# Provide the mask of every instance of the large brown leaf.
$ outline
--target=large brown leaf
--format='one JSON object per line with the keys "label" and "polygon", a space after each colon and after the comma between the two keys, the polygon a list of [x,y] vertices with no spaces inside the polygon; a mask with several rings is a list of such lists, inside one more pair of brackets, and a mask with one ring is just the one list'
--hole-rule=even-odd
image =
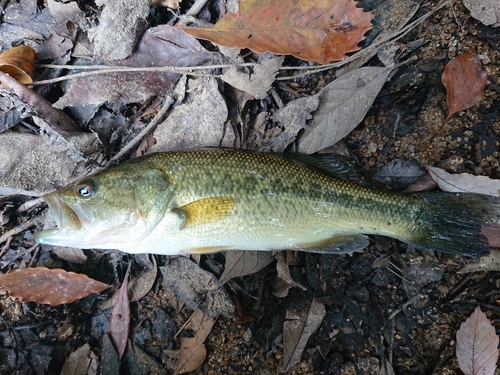
{"label": "large brown leaf", "polygon": [[346,53],[359,50],[358,43],[364,39],[364,34],[373,27],[370,22],[374,15],[356,7],[356,2],[352,0],[320,0],[313,2],[309,0],[246,0],[239,3],[239,13],[227,13],[213,28],[183,27],[186,32],[195,37],[209,40],[216,44],[230,47],[247,48],[260,53],[270,52],[278,54],[291,55],[304,60],[310,60],[324,64],[336,60],[341,60],[346,57]]}
{"label": "large brown leaf", "polygon": [[83,274],[78,274],[60,269],[50,269],[43,267],[36,267],[10,271],[8,274],[0,275],[0,287],[9,292],[11,296],[19,298],[22,302],[35,302],[41,304],[48,304],[52,306],[63,304],[70,303],[94,293],[99,293],[111,286],[92,279]]}
{"label": "large brown leaf", "polygon": [[442,82],[447,91],[447,95],[446,100],[449,108],[448,115],[444,121],[445,124],[454,113],[467,109],[478,103],[482,100],[487,81],[487,74],[481,63],[473,53],[467,53],[455,57],[446,65],[442,75]]}
{"label": "large brown leaf", "polygon": [[457,334],[456,356],[461,370],[467,375],[493,375],[495,371],[499,352],[498,348],[499,338],[496,334],[495,328],[490,322],[478,306],[470,317],[462,324]]}

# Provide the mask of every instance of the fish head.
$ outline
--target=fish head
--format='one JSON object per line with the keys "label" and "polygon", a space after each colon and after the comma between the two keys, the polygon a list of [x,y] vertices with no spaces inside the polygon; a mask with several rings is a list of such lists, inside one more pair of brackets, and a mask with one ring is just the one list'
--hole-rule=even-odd
{"label": "fish head", "polygon": [[126,251],[130,247],[137,246],[154,228],[162,218],[166,210],[174,189],[167,177],[161,170],[130,164],[124,168],[117,166],[99,173],[93,176],[80,179],[58,190],[45,195],[44,198],[55,220],[57,228],[50,229],[39,232],[35,237],[37,243],[82,248],[118,249]]}

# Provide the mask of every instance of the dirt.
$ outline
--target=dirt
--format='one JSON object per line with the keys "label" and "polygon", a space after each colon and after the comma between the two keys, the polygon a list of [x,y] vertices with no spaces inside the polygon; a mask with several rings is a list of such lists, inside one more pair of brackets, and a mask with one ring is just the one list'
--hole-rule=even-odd
{"label": "dirt", "polygon": [[[326,315],[321,325],[308,341],[301,360],[288,374],[391,374],[382,369],[392,367],[395,374],[461,374],[454,353],[456,331],[478,304],[497,328],[500,323],[500,272],[457,273],[461,267],[473,260],[457,256],[420,252],[400,242],[373,236],[369,247],[362,252],[346,255],[297,254],[295,263],[290,264],[290,272],[294,280],[306,288],[291,288],[285,298],[272,295],[277,266],[273,263],[257,273],[230,281],[227,288],[242,307],[236,319],[219,316],[205,343],[207,354],[204,362],[193,374],[276,374],[280,371],[284,358],[282,328],[286,309],[304,298],[314,298],[326,306]],[[402,48],[419,40],[423,43],[406,57],[417,56],[415,61],[398,69],[384,88],[363,122],[343,142],[343,149],[369,178],[383,166],[398,157],[429,165],[436,165],[454,155],[461,156],[460,171],[500,178],[499,148],[500,136],[500,28],[486,27],[472,18],[460,2],[454,2],[452,6],[442,9],[400,41]],[[89,343],[96,359],[87,373],[101,373],[105,360],[102,339],[110,313],[98,309],[98,302],[106,299],[106,294],[88,297],[73,304],[55,307],[21,302],[0,291],[0,374],[60,374],[66,357],[85,343]],[[194,335],[181,329],[192,312],[185,308],[178,311],[175,299],[164,291],[159,275],[151,289],[141,300],[132,303],[132,329],[129,340],[146,352],[149,360],[141,360],[129,354],[122,361],[121,374],[157,373],[152,361],[168,374],[173,373],[181,337]],[[117,285],[123,276],[129,257],[119,254],[88,251],[90,257],[83,265],[67,262],[51,254],[48,247],[32,253],[24,250],[33,248],[33,228],[15,236],[2,247],[0,270],[39,265],[83,273],[107,283]],[[458,54],[476,50],[489,76],[489,84],[481,104],[455,115],[446,125],[442,126],[447,110],[444,90],[440,78],[445,63]],[[306,94],[313,94],[335,77],[329,72],[286,84]],[[5,200],[0,200],[0,223],[5,224],[0,234],[26,219],[35,217],[38,231],[43,225],[42,206],[8,222],[2,221],[3,210],[8,211]],[[9,201],[12,207],[19,207],[26,199],[16,198]],[[219,255],[205,256],[215,264],[223,263]],[[164,257],[157,257],[159,267],[169,261]],[[214,270],[202,263],[219,277],[222,269]],[[378,188],[390,190],[394,187],[377,184]],[[132,274],[137,274],[141,268],[136,264]],[[368,64],[379,64],[375,57]],[[263,109],[259,102],[254,108]]]}

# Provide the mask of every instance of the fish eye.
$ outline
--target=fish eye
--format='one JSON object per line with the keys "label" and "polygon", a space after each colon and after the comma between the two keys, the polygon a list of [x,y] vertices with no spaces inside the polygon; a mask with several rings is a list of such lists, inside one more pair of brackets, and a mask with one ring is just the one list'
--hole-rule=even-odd
{"label": "fish eye", "polygon": [[88,179],[80,182],[76,187],[76,193],[80,196],[84,198],[87,198],[93,196],[97,191],[97,186],[94,180]]}

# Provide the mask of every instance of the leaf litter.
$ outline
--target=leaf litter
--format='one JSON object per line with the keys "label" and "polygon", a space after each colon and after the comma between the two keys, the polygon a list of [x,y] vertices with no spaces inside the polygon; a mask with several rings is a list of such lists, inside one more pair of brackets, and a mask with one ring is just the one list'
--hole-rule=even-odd
{"label": "leaf litter", "polygon": [[[181,350],[183,359],[176,365],[170,363],[169,371],[180,373],[188,369],[193,370],[204,361],[212,366],[215,360],[210,354],[217,342],[214,334],[213,342],[206,343],[207,337],[214,328],[215,316],[224,311],[231,317],[235,312],[227,292],[228,288],[234,293],[233,285],[239,285],[240,295],[235,298],[240,306],[237,311],[240,316],[251,315],[247,322],[252,322],[252,326],[243,327],[241,336],[236,335],[236,340],[241,338],[246,344],[251,336],[262,338],[259,329],[266,333],[267,341],[271,343],[268,355],[276,355],[277,359],[282,346],[283,354],[281,361],[283,368],[290,369],[302,358],[307,358],[308,363],[303,359],[299,368],[319,362],[311,346],[308,351],[304,351],[308,340],[314,332],[321,336],[322,343],[328,343],[321,351],[324,360],[331,352],[329,348],[340,344],[354,359],[361,350],[360,343],[363,338],[359,331],[350,331],[351,327],[348,322],[340,321],[331,314],[336,311],[344,311],[343,315],[351,317],[355,325],[358,319],[371,322],[371,334],[379,337],[382,329],[374,309],[375,301],[367,308],[365,297],[360,292],[353,300],[345,301],[343,293],[345,280],[341,282],[334,275],[342,272],[346,279],[357,278],[357,274],[363,274],[363,268],[357,262],[364,254],[356,254],[351,258],[337,257],[333,260],[327,256],[308,257],[308,263],[304,266],[303,259],[278,256],[277,269],[278,276],[268,285],[283,286],[274,290],[281,298],[272,297],[276,303],[267,307],[268,312],[260,309],[259,304],[266,292],[258,289],[252,291],[256,295],[249,299],[255,302],[251,306],[243,296],[250,295],[250,289],[258,285],[266,285],[263,280],[253,280],[254,277],[264,277],[264,281],[273,275],[260,273],[256,276],[255,272],[259,271],[273,270],[275,266],[269,266],[275,258],[271,253],[227,253],[225,266],[218,266],[220,260],[215,256],[210,256],[210,266],[204,264],[205,256],[201,257],[201,266],[210,269],[210,273],[205,270],[199,275],[193,262],[187,263],[183,260],[170,262],[160,259],[162,285],[157,283],[157,264],[132,276],[131,283],[137,280],[138,299],[143,298],[137,307],[142,310],[153,295],[159,292],[166,298],[157,301],[161,306],[163,313],[155,315],[162,321],[169,321],[170,315],[183,314],[186,308],[181,302],[175,302],[180,294],[190,309],[197,309],[195,315],[207,320],[208,325],[194,323],[200,320],[192,318],[193,324],[189,323],[189,328],[194,336],[182,338]],[[246,144],[247,127],[251,126],[254,116],[258,125],[257,134],[261,137],[260,150],[286,151],[294,142],[301,152],[313,153],[338,143],[360,124],[377,97],[385,83],[392,80],[397,71],[392,71],[394,61],[405,54],[388,45],[388,57],[384,60],[391,68],[383,68],[376,66],[360,68],[368,60],[359,58],[357,69],[350,68],[342,72],[336,71],[337,79],[329,79],[316,87],[313,94],[309,95],[311,89],[305,90],[306,96],[302,94],[303,87],[288,85],[289,96],[284,95],[281,89],[288,86],[277,86],[275,80],[285,78],[286,65],[295,62],[288,57],[284,60],[282,56],[262,55],[241,51],[237,58],[221,68],[208,68],[203,71],[215,74],[215,78],[190,78],[190,82],[187,86],[188,94],[180,98],[166,118],[141,146],[143,152],[154,149],[156,142],[156,149],[175,148],[176,144],[185,147],[198,147],[203,145],[224,146]],[[122,133],[117,132],[112,136],[119,139],[127,132],[127,140],[134,138],[145,122],[132,120],[157,111],[159,101],[154,101],[154,95],[165,95],[179,78],[180,74],[168,67],[161,71],[166,64],[183,68],[200,64],[220,64],[223,60],[213,46],[206,49],[192,39],[181,40],[179,33],[172,36],[169,25],[147,30],[141,40],[141,21],[139,16],[138,23],[128,20],[132,33],[116,43],[124,42],[109,51],[124,55],[123,50],[132,51],[135,44],[139,40],[138,47],[130,57],[121,61],[119,55],[114,67],[99,66],[96,61],[92,61],[90,67],[104,70],[109,68],[116,69],[113,73],[107,72],[85,76],[86,67],[82,66],[79,71],[83,73],[84,78],[72,78],[64,88],[65,94],[57,104],[61,108],[66,107],[87,106],[88,110],[78,122],[84,128],[97,113],[109,112],[108,116],[102,116],[102,120],[115,118],[124,123]],[[32,16],[37,10],[32,7],[23,13],[26,2],[12,6],[6,13],[5,22],[0,25],[0,35],[6,35],[6,28],[12,34],[21,34],[18,30],[23,29],[26,36],[30,33],[40,40],[48,41],[39,56],[48,59],[56,58],[72,47],[67,38],[68,29],[64,20],[71,19],[75,24],[81,21],[82,13],[74,2],[64,4],[49,0],[47,4],[50,11],[42,10],[39,18],[48,21],[45,25],[34,23],[32,30],[24,29],[28,24],[14,21],[18,14],[25,18],[27,14]],[[165,370],[157,366],[160,356],[162,363],[168,363],[161,354],[165,347],[159,348],[148,344],[148,330],[133,323],[139,334],[134,337],[124,355],[128,363],[140,367],[153,369],[162,374]],[[341,26],[333,26],[334,31],[343,33],[350,41],[346,43],[340,42],[340,47],[334,51],[337,55],[325,55],[325,45],[310,50],[317,54],[309,60],[345,58],[348,51],[359,48],[358,43],[371,26],[368,21],[372,18],[371,14],[356,7],[353,2],[349,2],[348,9],[364,20],[364,25],[355,35],[351,35],[345,17],[340,14]],[[29,185],[23,184],[7,192],[14,193],[31,194],[38,191],[41,183],[47,190],[54,187],[54,183],[64,183],[61,177],[64,173],[55,177],[48,175],[46,179],[41,179],[46,173],[42,170],[34,176],[25,175],[22,180],[33,183]],[[78,55],[87,59],[71,62],[77,64],[88,64],[93,55],[92,51],[97,44],[84,38],[92,34],[85,29],[78,31],[78,41],[71,51],[74,58]],[[118,373],[119,360],[108,356],[111,345],[106,343],[107,336],[95,335],[102,341],[101,366],[107,369],[109,374]],[[280,305],[294,305],[297,301],[296,295],[303,296],[309,293],[301,290],[304,288],[321,294],[318,300],[313,299],[309,307],[305,305],[300,309],[286,308],[279,311]],[[72,179],[73,173],[89,167],[86,162],[76,168],[74,160],[64,159],[65,152],[70,156],[71,150],[52,155],[62,165],[71,171],[64,179]],[[92,252],[67,256],[65,262],[78,262],[83,268],[90,262],[95,261],[96,253]],[[418,4],[409,4],[398,18],[399,24],[393,28],[404,30],[404,25],[418,8]],[[242,106],[237,108],[237,116],[230,118],[226,103],[229,99],[230,89],[228,85],[234,86],[235,100]],[[38,156],[32,160],[15,159],[9,160],[11,166],[20,164],[31,165],[43,164],[38,162],[38,158],[53,152],[41,148]],[[195,22],[212,22],[205,8],[189,15],[199,17]],[[138,68],[151,66],[161,69],[141,72],[126,72],[130,66]],[[111,26],[106,28],[110,35],[101,37],[112,41],[111,34],[120,35],[120,29]],[[100,17],[101,25],[116,20],[111,11],[106,20],[104,10]],[[57,136],[38,119],[34,125],[44,127],[51,140]],[[324,338],[319,326],[325,321],[329,322],[328,333]],[[32,145],[11,139],[10,144],[24,144],[19,149],[31,149]],[[156,321],[151,330],[154,335],[164,331]],[[204,121],[194,122],[193,120],[185,121],[191,114],[197,114],[193,118],[205,117]],[[181,52],[174,61],[168,56],[179,47]],[[363,363],[378,363],[375,357],[365,360],[358,360],[359,366]],[[383,26],[382,36],[392,32],[393,26]],[[88,348],[80,347],[82,358],[87,358]],[[40,116],[49,125],[55,121],[46,115]],[[250,15],[255,11],[252,7],[253,2],[241,3],[250,9]],[[383,276],[372,282],[377,285],[384,285]],[[97,259],[113,257],[109,254],[98,254]],[[97,49],[96,56],[116,58],[116,56],[106,56]],[[243,90],[251,94],[246,96],[237,94],[237,90]],[[117,102],[132,103],[127,106],[112,105]],[[40,261],[46,259],[47,252],[43,249]],[[44,359],[46,369],[48,355],[44,354],[39,357]],[[174,264],[174,275],[184,275],[177,278],[173,276],[170,267]],[[10,45],[6,45],[10,39],[3,39],[4,47],[9,49]],[[409,47],[399,42],[398,47],[402,50]],[[9,149],[5,154],[16,155],[15,150]],[[283,55],[295,55],[296,51],[290,50]],[[342,86],[343,80],[351,82],[350,86]],[[11,182],[5,182],[5,188],[12,188]],[[336,296],[334,301],[327,297],[328,293]],[[113,5],[105,5],[103,9],[109,11]],[[115,258],[114,268],[116,269],[120,258]],[[110,297],[108,305],[108,309],[115,301]],[[222,29],[227,19],[235,16],[230,15],[222,22]],[[240,118],[237,123],[229,122],[234,118]],[[112,138],[109,134],[109,139],[103,142],[106,146]],[[55,258],[57,262],[62,262],[63,256]],[[364,69],[364,75],[359,76],[359,69]],[[86,159],[91,154],[79,153]],[[237,71],[236,78],[227,77]],[[225,81],[225,87],[219,79],[221,75]],[[230,35],[229,45],[235,45]],[[47,170],[53,170],[52,164],[48,164]],[[284,333],[282,345],[280,338],[280,333]],[[318,259],[318,263],[313,262],[311,267],[311,259]],[[221,275],[218,281],[212,274]],[[372,299],[376,296],[369,287]],[[99,132],[105,135],[105,126]],[[381,8],[373,11],[376,16]],[[336,98],[341,98],[344,102],[337,102]],[[177,108],[183,108],[175,116]],[[66,250],[62,249],[58,254],[64,254]],[[122,336],[121,343],[125,343],[126,339]],[[355,19],[348,15],[347,21]],[[276,323],[266,326],[271,320]],[[220,21],[214,29],[221,27]],[[286,97],[285,105],[280,101]],[[12,118],[11,123],[20,122]],[[54,41],[60,41],[61,46],[57,45]],[[131,121],[131,127],[124,122]],[[346,371],[348,367],[343,366],[342,371]],[[333,370],[340,373],[340,367]],[[76,145],[77,152],[82,146]],[[383,150],[375,149],[374,154]],[[219,318],[219,322],[224,322],[224,318]],[[299,75],[300,71],[290,73]],[[7,254],[13,252],[9,247]],[[336,286],[333,291],[329,285]],[[199,94],[206,88],[204,95]],[[351,137],[348,142],[353,146]],[[365,34],[371,39],[371,33]],[[176,350],[170,350],[172,356]],[[177,359],[182,357],[179,351]],[[176,306],[172,313],[171,306]],[[1,182],[6,181],[2,175]],[[369,55],[373,56],[374,48]],[[224,334],[231,335],[229,330]],[[228,284],[221,288],[220,284]],[[274,327],[282,327],[276,331]],[[219,301],[222,305],[212,302]],[[325,19],[323,14],[319,19]],[[124,50],[122,45],[128,45]],[[187,73],[193,74],[196,70]],[[50,149],[56,146],[51,144]],[[250,65],[245,65],[248,60]],[[257,367],[257,362],[252,362]],[[378,274],[384,273],[379,270]],[[25,133],[22,138],[27,137]]]}

